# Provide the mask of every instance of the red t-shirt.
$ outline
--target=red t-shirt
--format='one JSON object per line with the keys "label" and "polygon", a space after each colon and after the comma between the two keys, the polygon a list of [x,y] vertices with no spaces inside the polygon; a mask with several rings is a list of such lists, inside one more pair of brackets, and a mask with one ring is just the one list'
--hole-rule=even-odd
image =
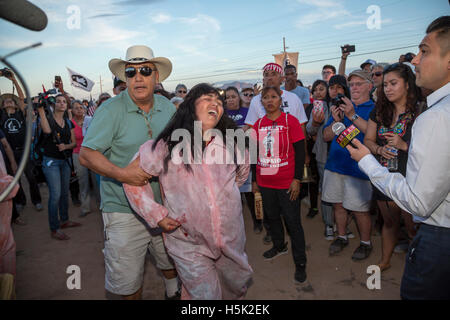
{"label": "red t-shirt", "polygon": [[294,177],[295,169],[295,154],[293,144],[305,138],[299,121],[294,116],[282,112],[280,116],[274,121],[269,119],[265,116],[257,121],[253,127],[257,135],[258,147],[259,151],[256,169],[256,179],[259,186],[276,189],[288,189],[290,186]]}
{"label": "red t-shirt", "polygon": [[77,154],[81,151],[80,150],[84,137],[83,136],[82,129],[72,118],[72,122],[74,125],[74,131],[77,145],[76,146],[73,150],[73,153]]}

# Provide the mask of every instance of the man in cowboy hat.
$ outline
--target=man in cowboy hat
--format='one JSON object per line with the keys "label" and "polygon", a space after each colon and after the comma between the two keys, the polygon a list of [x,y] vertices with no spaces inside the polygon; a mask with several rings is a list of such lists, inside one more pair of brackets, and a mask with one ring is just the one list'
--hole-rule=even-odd
{"label": "man in cowboy hat", "polygon": [[[165,97],[153,94],[155,84],[166,79],[171,74],[172,64],[167,58],[155,57],[151,48],[139,45],[128,48],[125,60],[113,59],[108,63],[112,73],[127,84],[127,89],[116,96],[105,101],[96,112],[83,142],[80,154],[80,163],[101,175],[101,205],[105,229],[105,247],[104,251],[106,268],[105,283],[106,289],[115,294],[122,295],[124,299],[140,299],[142,295],[142,287],[146,250],[150,250],[163,274],[166,287],[166,298],[179,297],[177,273],[166,253],[161,235],[148,230],[132,211],[123,190],[122,183],[138,186],[146,185],[151,177],[137,166],[129,164],[141,145],[149,139],[156,138],[166,125],[176,109]],[[151,185],[155,196],[155,200],[161,202],[160,188],[158,183],[152,181]]]}

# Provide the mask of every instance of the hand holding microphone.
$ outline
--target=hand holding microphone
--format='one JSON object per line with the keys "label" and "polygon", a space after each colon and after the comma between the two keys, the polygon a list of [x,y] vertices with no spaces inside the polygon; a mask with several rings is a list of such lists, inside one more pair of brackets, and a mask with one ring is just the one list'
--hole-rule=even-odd
{"label": "hand holding microphone", "polygon": [[332,129],[333,133],[337,136],[336,141],[340,146],[344,148],[345,147],[349,144],[355,147],[352,143],[352,140],[360,133],[359,129],[354,126],[353,124],[346,128],[344,124],[340,122],[337,122],[332,125]]}

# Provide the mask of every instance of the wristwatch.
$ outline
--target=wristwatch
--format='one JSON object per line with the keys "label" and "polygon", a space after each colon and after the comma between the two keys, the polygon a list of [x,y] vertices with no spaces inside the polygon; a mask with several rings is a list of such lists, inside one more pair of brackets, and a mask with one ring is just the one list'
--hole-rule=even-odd
{"label": "wristwatch", "polygon": [[352,123],[353,122],[359,118],[358,114],[355,113],[351,118]]}

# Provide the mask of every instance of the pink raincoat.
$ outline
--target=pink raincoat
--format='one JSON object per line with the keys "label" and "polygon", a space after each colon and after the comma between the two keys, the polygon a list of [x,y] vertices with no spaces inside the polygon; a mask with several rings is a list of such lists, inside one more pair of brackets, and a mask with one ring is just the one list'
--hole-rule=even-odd
{"label": "pink raincoat", "polygon": [[[4,273],[8,273],[15,276],[16,272],[16,247],[11,226],[12,204],[12,199],[18,191],[19,187],[17,184],[15,186],[5,199],[0,204],[0,274]],[[9,185],[14,178],[11,176],[7,175],[6,168],[2,154],[0,151],[0,193],[2,193]]]}
{"label": "pink raincoat", "polygon": [[139,187],[124,185],[125,192],[132,207],[152,227],[158,227],[158,222],[167,216],[179,222],[181,226],[171,233],[163,233],[167,251],[175,263],[178,274],[182,282],[182,299],[236,299],[243,298],[247,290],[247,284],[253,272],[244,249],[246,240],[239,187],[245,182],[249,172],[249,164],[242,164],[236,173],[236,164],[206,164],[219,152],[223,152],[224,158],[226,151],[223,141],[216,136],[204,150],[202,164],[191,164],[192,171],[188,171],[183,164],[175,164],[173,160],[169,161],[168,170],[164,174],[163,165],[164,159],[168,151],[166,143],[160,141],[154,151],[151,150],[152,140],[142,145],[139,151],[141,168],[148,173],[159,178],[165,197],[163,207],[153,200],[153,193],[150,185]]}

